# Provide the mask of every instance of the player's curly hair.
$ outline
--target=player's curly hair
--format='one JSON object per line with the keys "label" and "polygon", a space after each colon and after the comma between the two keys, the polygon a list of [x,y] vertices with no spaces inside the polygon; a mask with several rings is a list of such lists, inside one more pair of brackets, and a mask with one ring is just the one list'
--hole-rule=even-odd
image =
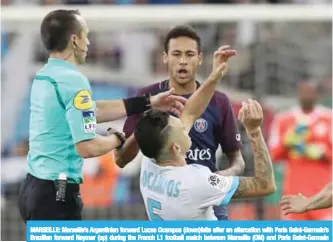
{"label": "player's curly hair", "polygon": [[201,52],[201,39],[197,33],[191,26],[187,25],[178,25],[171,29],[166,35],[164,41],[164,49],[165,53],[168,53],[169,45],[169,43],[171,39],[175,39],[181,37],[187,37],[196,41],[198,46],[198,52]]}
{"label": "player's curly hair", "polygon": [[143,116],[139,121],[136,127],[135,133],[134,134],[138,145],[142,153],[146,156],[153,159],[157,159],[163,147],[165,139],[164,135],[161,131],[168,125],[169,113],[158,110],[151,110],[146,112]]}

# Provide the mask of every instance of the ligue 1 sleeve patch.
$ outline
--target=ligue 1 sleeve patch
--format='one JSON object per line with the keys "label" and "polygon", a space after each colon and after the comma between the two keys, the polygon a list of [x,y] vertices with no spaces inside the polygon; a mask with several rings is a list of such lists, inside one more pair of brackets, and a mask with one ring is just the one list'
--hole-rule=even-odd
{"label": "ligue 1 sleeve patch", "polygon": [[220,178],[216,175],[210,175],[208,179],[208,181],[212,186],[216,186],[219,185],[220,181],[221,182]]}
{"label": "ligue 1 sleeve patch", "polygon": [[90,92],[87,90],[81,90],[75,95],[73,103],[74,107],[79,110],[84,110],[91,109],[93,106],[92,98]]}
{"label": "ligue 1 sleeve patch", "polygon": [[86,133],[94,133],[96,130],[96,119],[94,111],[90,110],[92,111],[83,111],[82,113],[83,117],[84,131]]}

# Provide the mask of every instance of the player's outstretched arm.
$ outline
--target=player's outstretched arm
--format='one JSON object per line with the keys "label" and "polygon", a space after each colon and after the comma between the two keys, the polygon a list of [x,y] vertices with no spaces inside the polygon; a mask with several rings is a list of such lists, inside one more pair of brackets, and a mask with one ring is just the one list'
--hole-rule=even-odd
{"label": "player's outstretched arm", "polygon": [[179,115],[183,109],[186,99],[180,96],[173,95],[173,89],[160,93],[154,96],[148,97],[134,97],[121,100],[113,100],[105,101],[107,100],[100,101],[96,101],[96,115],[97,123],[107,122],[119,119],[128,116],[135,114],[141,113],[150,108],[159,109],[165,111],[169,111]]}
{"label": "player's outstretched arm", "polygon": [[320,192],[310,197],[306,197],[301,194],[293,195],[289,195],[283,196],[280,203],[281,205],[282,212],[286,215],[290,214],[291,213],[304,213],[308,211],[313,210],[322,209],[332,207],[332,182],[328,184],[320,191]]}
{"label": "player's outstretched arm", "polygon": [[223,46],[217,50],[214,54],[214,64],[212,72],[208,78],[198,90],[194,92],[192,96],[187,101],[185,106],[179,118],[187,130],[189,132],[192,127],[195,120],[201,116],[204,111],[207,107],[213,95],[217,85],[220,79],[224,76],[227,71],[228,65],[227,63],[228,59],[236,54],[236,51],[229,48],[229,46]]}
{"label": "player's outstretched arm", "polygon": [[250,144],[254,155],[254,177],[239,177],[239,184],[237,189],[232,198],[245,198],[263,196],[268,195],[276,191],[276,187],[275,180],[272,163],[260,126],[261,126],[263,119],[263,112],[261,107],[259,103],[250,99],[248,103],[243,103],[240,111],[239,112],[239,118],[245,126],[247,134],[250,140]]}

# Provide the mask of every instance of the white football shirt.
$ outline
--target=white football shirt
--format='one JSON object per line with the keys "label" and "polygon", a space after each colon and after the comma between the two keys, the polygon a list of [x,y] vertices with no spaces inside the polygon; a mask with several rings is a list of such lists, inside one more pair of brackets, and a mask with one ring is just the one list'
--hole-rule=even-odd
{"label": "white football shirt", "polygon": [[213,206],[218,205],[227,205],[235,192],[239,184],[239,177],[226,177],[213,173],[205,166],[193,164],[180,167],[168,166],[160,166],[155,164],[151,159],[145,157],[142,159],[140,179],[140,189],[145,205],[148,216],[150,220],[218,220],[214,214]]}

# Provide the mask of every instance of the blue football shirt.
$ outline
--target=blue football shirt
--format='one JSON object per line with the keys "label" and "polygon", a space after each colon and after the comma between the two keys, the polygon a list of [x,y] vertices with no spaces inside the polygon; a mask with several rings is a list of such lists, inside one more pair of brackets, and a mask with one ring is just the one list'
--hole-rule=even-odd
{"label": "blue football shirt", "polygon": [[66,173],[70,183],[82,183],[83,179],[82,170],[83,160],[76,151],[75,144],[82,141],[92,139],[96,137],[96,123],[95,106],[92,100],[91,88],[88,79],[78,71],[76,67],[65,60],[50,58],[47,63],[36,75],[33,81],[31,92],[31,108],[29,134],[28,173],[40,179],[53,180],[57,179],[60,173]]}

